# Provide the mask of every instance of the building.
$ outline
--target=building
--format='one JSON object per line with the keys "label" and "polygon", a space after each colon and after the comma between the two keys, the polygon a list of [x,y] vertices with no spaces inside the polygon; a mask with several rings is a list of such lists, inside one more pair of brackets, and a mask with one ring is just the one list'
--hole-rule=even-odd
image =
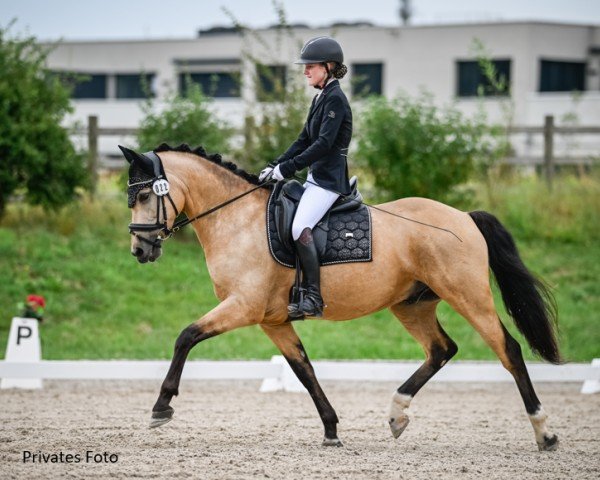
{"label": "building", "polygon": [[[198,38],[177,40],[63,42],[48,56],[49,67],[54,70],[83,73],[89,76],[89,81],[77,87],[74,93],[75,112],[73,119],[85,122],[88,115],[98,115],[101,127],[136,127],[141,117],[140,101],[146,93],[139,83],[142,78],[159,101],[167,92],[185,88],[185,76],[199,83],[215,97],[215,113],[241,127],[246,104],[258,101],[252,81],[255,66],[243,53],[250,52],[279,76],[300,75],[300,67],[292,65],[304,40],[319,35],[333,35],[344,47],[349,74],[343,81],[345,90],[356,103],[365,92],[394,96],[401,91],[414,95],[425,89],[441,104],[453,102],[466,113],[473,113],[484,103],[491,120],[503,120],[503,106],[511,100],[514,107],[513,125],[541,126],[545,115],[553,114],[559,123],[568,117],[570,122],[585,125],[600,125],[600,25],[576,25],[541,22],[493,23],[420,26],[383,27],[364,23],[316,29],[299,26],[286,30],[275,28],[259,30],[243,35],[230,28],[217,28],[199,32]],[[481,42],[501,77],[506,80],[510,93],[494,91],[480,72],[474,48],[476,38]],[[105,152],[115,151],[116,139],[103,139],[99,148]],[[477,97],[478,85],[485,85],[486,98]],[[519,148],[539,148],[529,138]]]}

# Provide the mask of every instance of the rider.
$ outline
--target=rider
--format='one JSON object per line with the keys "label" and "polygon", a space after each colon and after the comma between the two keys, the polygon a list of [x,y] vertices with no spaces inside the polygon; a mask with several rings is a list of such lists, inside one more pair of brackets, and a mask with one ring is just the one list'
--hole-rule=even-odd
{"label": "rider", "polygon": [[352,136],[352,113],[347,99],[338,82],[347,72],[347,68],[343,63],[343,52],[338,42],[328,36],[320,36],[307,41],[301,51],[300,59],[294,63],[304,65],[304,73],[309,85],[319,90],[312,102],[307,121],[297,140],[279,157],[260,173],[259,180],[264,180],[270,177],[279,180],[291,177],[298,171],[309,167],[305,189],[297,209],[292,226],[292,234],[302,269],[307,292],[299,304],[289,304],[288,311],[291,317],[312,316],[322,316],[323,302],[320,290],[320,263],[311,231],[341,194],[346,195],[350,193],[347,162],[348,147]]}

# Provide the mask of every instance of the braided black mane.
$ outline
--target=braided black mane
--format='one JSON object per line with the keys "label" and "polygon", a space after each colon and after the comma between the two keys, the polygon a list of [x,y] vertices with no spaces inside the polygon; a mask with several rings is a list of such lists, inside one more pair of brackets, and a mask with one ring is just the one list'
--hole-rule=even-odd
{"label": "braided black mane", "polygon": [[[192,150],[187,144],[181,144],[175,148],[165,143],[163,143],[154,149],[154,153],[167,152],[179,152],[190,153],[201,157],[219,166],[228,170],[247,181],[249,183],[255,185],[259,185],[260,183],[257,175],[251,174],[240,168],[234,163],[227,161],[223,161],[222,157],[219,153],[209,154],[205,150],[201,145]],[[266,184],[264,188],[270,188]]]}

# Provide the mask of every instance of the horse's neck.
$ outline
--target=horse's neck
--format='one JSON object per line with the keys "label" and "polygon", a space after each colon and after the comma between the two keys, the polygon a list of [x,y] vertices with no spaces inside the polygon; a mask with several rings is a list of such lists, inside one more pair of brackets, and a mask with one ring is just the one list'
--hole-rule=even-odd
{"label": "horse's neck", "polygon": [[[184,213],[190,218],[202,213],[252,189],[254,186],[225,168],[215,164],[206,159],[190,158],[181,165],[178,175],[185,184],[186,196],[185,200]],[[235,241],[237,235],[249,234],[252,227],[257,225],[256,219],[265,217],[260,212],[264,210],[268,193],[260,189],[194,222],[193,226],[207,256],[215,245],[221,245],[225,242]]]}

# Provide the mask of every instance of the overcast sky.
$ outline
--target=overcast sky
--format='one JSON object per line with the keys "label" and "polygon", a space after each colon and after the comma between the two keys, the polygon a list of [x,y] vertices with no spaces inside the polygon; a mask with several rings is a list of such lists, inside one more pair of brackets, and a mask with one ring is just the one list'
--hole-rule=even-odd
{"label": "overcast sky", "polygon": [[[254,27],[264,27],[278,22],[272,0],[0,0],[0,26],[4,28],[11,19],[18,18],[17,23],[13,30],[21,33],[28,32],[42,40],[59,39],[186,38],[195,37],[198,29],[220,25],[231,26],[230,20],[221,8],[228,8],[241,23]],[[412,0],[413,24],[522,20],[535,20],[592,24],[600,24],[600,0]],[[282,0],[290,23],[305,23],[311,26],[325,25],[337,21],[368,21],[380,25],[393,25],[399,23],[400,0]]]}

